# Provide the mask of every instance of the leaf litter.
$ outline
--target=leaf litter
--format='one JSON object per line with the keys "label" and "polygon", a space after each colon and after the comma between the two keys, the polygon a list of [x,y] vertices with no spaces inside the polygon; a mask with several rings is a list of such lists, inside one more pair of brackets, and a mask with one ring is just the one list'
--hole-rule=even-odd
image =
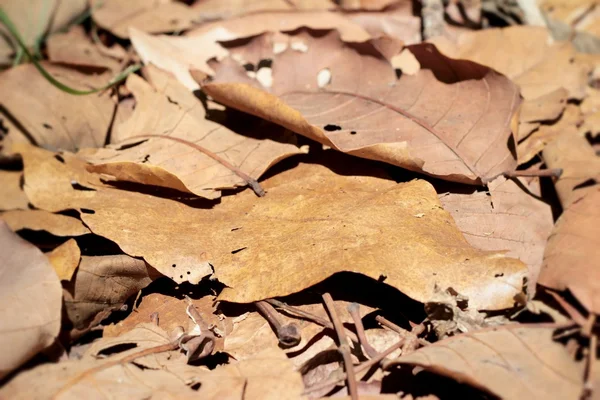
{"label": "leaf litter", "polygon": [[[598,83],[600,79],[595,2],[581,0],[581,9],[551,0],[506,8],[491,1],[370,0],[333,2],[329,0],[108,2],[30,2],[1,5],[3,29],[0,118],[0,200],[2,308],[0,398],[37,398],[126,397],[131,398],[313,398],[340,396],[350,398],[522,398],[578,399],[597,396],[598,228]],[[81,92],[104,86],[108,88],[83,96]],[[126,81],[110,80],[128,73]]]}

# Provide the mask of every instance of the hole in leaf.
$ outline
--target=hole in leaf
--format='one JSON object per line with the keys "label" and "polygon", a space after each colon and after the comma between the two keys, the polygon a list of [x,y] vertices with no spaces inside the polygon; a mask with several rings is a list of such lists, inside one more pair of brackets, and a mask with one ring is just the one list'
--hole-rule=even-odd
{"label": "hole in leaf", "polygon": [[54,157],[55,159],[64,164],[65,162],[64,158],[61,155],[57,154]]}
{"label": "hole in leaf", "polygon": [[357,132],[355,131],[351,131],[350,134],[353,135],[357,134]]}
{"label": "hole in leaf", "polygon": [[235,227],[237,228],[233,228],[232,227],[231,232],[236,231],[243,228],[239,227]]}
{"label": "hole in leaf", "polygon": [[325,131],[331,132],[343,129],[340,126],[331,124],[327,124],[324,128]]}
{"label": "hole in leaf", "polygon": [[46,123],[44,123],[43,126],[44,128],[52,130],[50,129],[53,129],[52,126]]}
{"label": "hole in leaf", "polygon": [[96,191],[95,189],[89,188],[84,186],[80,184],[76,181],[71,181],[71,185],[73,189],[83,191]]}
{"label": "hole in leaf", "polygon": [[176,264],[172,264],[172,267],[175,268],[176,268]]}
{"label": "hole in leaf", "polygon": [[243,66],[244,69],[249,72],[255,70],[254,65],[251,63],[245,63]]}
{"label": "hole in leaf", "polygon": [[117,148],[117,150],[124,150],[132,148],[141,144],[147,141],[149,139],[145,139],[139,141],[133,142],[129,144],[125,144]]}
{"label": "hole in leaf", "polygon": [[113,354],[120,353],[137,347],[137,344],[133,343],[122,343],[124,344],[119,344],[102,350],[97,354],[99,355],[103,355],[107,356]]}
{"label": "hole in leaf", "polygon": [[323,88],[331,82],[331,74],[330,69],[326,68],[319,71],[317,77],[317,84],[319,88]]}
{"label": "hole in leaf", "polygon": [[497,278],[504,276],[504,274],[502,273],[498,273],[493,276]]}
{"label": "hole in leaf", "polygon": [[89,214],[95,214],[95,211],[90,209],[85,208],[81,208],[80,210],[82,213]]}
{"label": "hole in leaf", "polygon": [[172,99],[168,96],[167,97],[168,101],[172,104],[178,105],[180,104],[176,101]]}
{"label": "hole in leaf", "polygon": [[244,247],[236,250],[231,251],[231,254],[236,254],[242,251],[243,250],[244,250],[248,247]]}
{"label": "hole in leaf", "polygon": [[262,68],[272,68],[272,59],[261,59],[257,65],[256,69],[259,70]]}

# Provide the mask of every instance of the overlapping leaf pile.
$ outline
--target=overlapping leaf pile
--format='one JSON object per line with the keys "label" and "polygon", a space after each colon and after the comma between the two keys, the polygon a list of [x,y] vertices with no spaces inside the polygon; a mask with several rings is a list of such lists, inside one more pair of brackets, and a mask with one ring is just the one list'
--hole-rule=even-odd
{"label": "overlapping leaf pile", "polygon": [[[314,398],[343,394],[355,398],[475,397],[575,399],[598,394],[596,314],[600,312],[600,212],[600,159],[596,150],[600,123],[600,40],[588,21],[597,21],[597,3],[582,0],[579,9],[551,0],[530,7],[510,9],[496,1],[421,1],[395,0],[137,1],[44,2],[30,1],[0,5],[6,23],[0,57],[6,69],[0,73],[0,297],[2,301],[0,336],[0,398],[78,398],[87,397],[247,399]],[[82,97],[63,91],[39,71],[78,91],[98,88],[138,61],[144,67],[109,89]]]}

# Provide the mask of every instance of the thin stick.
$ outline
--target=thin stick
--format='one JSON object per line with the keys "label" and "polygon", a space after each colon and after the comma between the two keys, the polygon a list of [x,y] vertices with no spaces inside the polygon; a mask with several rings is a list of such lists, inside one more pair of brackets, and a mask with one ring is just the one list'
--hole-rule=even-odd
{"label": "thin stick", "polygon": [[[363,363],[356,366],[355,370],[356,374],[369,369],[374,365],[378,364],[390,354],[402,346],[405,340],[402,338],[397,342],[381,353],[380,353],[375,357]],[[311,393],[312,392],[321,390],[330,386],[338,383],[346,379],[346,375],[345,373],[336,378],[330,379],[312,386],[304,390],[303,394]]]}
{"label": "thin stick", "polygon": [[533,171],[521,170],[522,171],[517,170],[503,173],[506,178],[526,177],[560,177],[563,171],[561,168],[552,168],[554,169],[534,170]]}
{"label": "thin stick", "polygon": [[[589,343],[588,356],[588,367],[587,369],[582,398],[589,398],[594,390],[594,381],[593,383],[595,372],[595,365],[597,361],[596,355],[597,347],[597,336],[592,333],[590,339]],[[595,316],[593,318],[595,321]]]}
{"label": "thin stick", "polygon": [[[283,302],[273,299],[264,300],[276,307],[295,315],[300,318],[303,318],[324,327],[329,329],[334,330],[334,326],[331,322],[316,315],[305,311],[299,308],[291,306]],[[355,343],[361,343],[355,333],[344,328],[347,336]]]}
{"label": "thin stick", "polygon": [[191,147],[201,152],[219,163],[234,173],[243,180],[244,180],[249,187],[255,192],[257,196],[262,197],[266,194],[256,179],[251,177],[227,161],[205,148],[187,140],[180,138],[166,135],[156,134],[143,134],[129,137],[126,140],[137,138],[159,138],[168,139]]}
{"label": "thin stick", "polygon": [[343,325],[336,310],[334,301],[329,293],[324,293],[322,296],[326,307],[328,311],[339,341],[339,345],[338,350],[341,354],[343,358],[344,367],[347,377],[346,377],[349,392],[352,400],[358,400],[358,389],[350,350]]}
{"label": "thin stick", "polygon": [[297,345],[300,343],[301,339],[300,331],[296,324],[292,323],[285,324],[281,322],[278,314],[271,304],[264,301],[259,301],[255,303],[258,310],[275,330],[280,344],[286,347],[292,347]]}
{"label": "thin stick", "polygon": [[375,358],[378,354],[377,350],[372,347],[367,340],[362,322],[362,318],[360,317],[359,308],[360,306],[356,303],[352,303],[348,305],[347,309],[351,316],[353,320],[357,333],[360,343],[367,354],[370,358]]}

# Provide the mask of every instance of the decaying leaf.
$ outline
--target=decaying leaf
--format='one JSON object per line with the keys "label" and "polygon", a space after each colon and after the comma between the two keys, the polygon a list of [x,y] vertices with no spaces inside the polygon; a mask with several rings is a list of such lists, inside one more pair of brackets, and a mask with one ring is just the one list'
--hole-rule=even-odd
{"label": "decaying leaf", "polygon": [[[26,131],[29,137],[39,146],[55,149],[76,150],[83,147],[103,147],[115,106],[108,93],[90,96],[74,96],[55,87],[30,64],[25,64],[0,73],[0,90],[3,94],[1,104],[21,125]],[[72,69],[44,63],[44,68],[57,79],[71,87],[87,89],[100,86],[108,80],[107,76],[87,75]]]}
{"label": "decaying leaf", "polygon": [[[65,27],[86,10],[87,6],[87,0],[72,0],[68,1],[52,0],[26,0],[20,1],[2,0],[0,5],[20,34],[25,44],[30,47],[42,39],[46,34],[57,31]],[[17,44],[2,23],[0,27],[0,65],[5,65],[9,64],[11,58],[16,52]]]}
{"label": "decaying leaf", "polygon": [[539,284],[559,290],[569,289],[574,296],[592,313],[600,313],[600,278],[598,266],[598,260],[600,260],[600,212],[598,208],[600,201],[600,185],[595,185],[581,195],[577,195],[577,199],[570,203],[557,222],[550,237],[544,255],[544,261],[540,275]]}
{"label": "decaying leaf", "polygon": [[4,220],[14,232],[23,229],[27,229],[35,231],[45,231],[57,236],[79,236],[89,234],[90,230],[84,226],[80,219],[70,217],[65,215],[57,214],[42,210],[14,210],[0,213],[0,219]]}
{"label": "decaying leaf", "polygon": [[13,210],[17,209],[26,210],[28,207],[28,200],[21,187],[22,175],[23,175],[21,171],[10,171],[0,170],[0,186],[2,189],[0,192],[0,210]]}
{"label": "decaying leaf", "polygon": [[488,184],[488,191],[475,191],[471,193],[445,193],[440,196],[440,200],[445,209],[452,215],[458,227],[472,246],[481,250],[496,251],[507,250],[506,256],[519,258],[529,267],[528,284],[529,294],[535,289],[535,283],[539,274],[547,239],[553,227],[553,220],[550,206],[538,198],[539,194],[539,180],[520,178],[514,180],[500,177]]}
{"label": "decaying leaf", "polygon": [[65,311],[74,328],[78,331],[84,331],[97,324],[107,317],[111,312],[120,308],[128,298],[144,288],[160,275],[143,261],[123,255],[116,255],[112,256],[82,256],[75,277],[68,282],[64,282],[64,294]]}
{"label": "decaying leaf", "polygon": [[386,367],[398,364],[417,365],[427,370],[468,384],[503,399],[521,399],[525,396],[530,399],[576,399],[580,397],[583,380],[583,363],[575,361],[563,344],[553,341],[553,328],[538,326],[509,325],[458,335],[430,345],[388,363]]}
{"label": "decaying leaf", "polygon": [[[96,191],[75,190],[70,184],[73,179],[85,185],[95,179],[75,157],[63,154],[64,163],[57,160],[52,153],[41,149],[21,146],[25,167],[25,190],[34,206],[45,209],[85,208],[82,218],[91,231],[117,242],[127,254],[143,257],[151,265],[177,282],[188,281],[196,283],[215,269],[217,277],[230,288],[222,293],[221,299],[238,302],[250,302],[293,293],[315,284],[337,272],[348,271],[364,274],[374,279],[381,278],[417,301],[426,301],[436,285],[444,288],[451,287],[468,297],[473,308],[495,309],[510,307],[516,294],[520,293],[526,269],[521,262],[493,253],[481,252],[470,247],[447,213],[443,210],[431,184],[418,180],[401,184],[370,176],[341,176],[322,165],[304,164],[266,180],[263,187],[269,192],[265,198],[257,198],[254,193],[243,192],[233,198],[226,198],[212,210],[196,209],[171,200],[95,185]],[[328,155],[329,163],[336,157]],[[342,174],[353,174],[348,169]],[[424,218],[415,218],[421,212]]]}
{"label": "decaying leaf", "polygon": [[67,32],[56,33],[49,37],[47,43],[48,57],[51,62],[84,67],[93,67],[107,69],[115,73],[119,72],[121,61],[127,56],[126,52],[120,45],[116,44],[110,48],[106,47],[100,42],[93,42],[86,34],[84,30],[81,26],[74,26]]}
{"label": "decaying leaf", "polygon": [[[248,185],[242,174],[257,179],[273,164],[284,158],[301,152],[295,144],[295,135],[289,134],[276,140],[271,139],[273,127],[265,129],[251,137],[242,135],[214,122],[205,119],[206,112],[200,101],[173,78],[153,66],[146,70],[154,88],[134,74],[128,78],[127,86],[136,98],[136,107],[133,115],[113,131],[113,141],[121,144],[105,149],[87,149],[80,154],[95,165],[89,168],[90,171],[114,176],[120,180],[170,188],[208,198],[220,197],[220,189]],[[193,146],[199,146],[233,166],[234,170]],[[164,138],[143,137],[143,135],[163,135],[190,142],[192,145]],[[125,141],[129,143],[144,142],[135,146],[122,146]]]}
{"label": "decaying leaf", "polygon": [[0,353],[0,379],[27,361],[41,350],[53,343],[60,330],[61,308],[61,289],[59,280],[47,258],[35,247],[14,234],[4,222],[0,221],[0,302],[1,306],[0,311]]}
{"label": "decaying leaf", "polygon": [[74,239],[70,239],[49,253],[47,254],[48,258],[60,280],[70,281],[79,264],[81,256],[81,251]]}
{"label": "decaying leaf", "polygon": [[[50,398],[70,399],[89,398],[105,398],[108,393],[121,394],[126,392],[129,399],[155,399],[167,398],[190,399],[197,398],[197,393],[189,388],[186,376],[192,376],[203,368],[187,366],[180,357],[170,361],[165,357],[157,358],[161,354],[135,359],[136,363],[144,365],[143,369],[132,363],[109,365],[116,360],[121,359],[143,350],[169,343],[168,334],[157,327],[144,324],[118,338],[103,339],[95,343],[83,356],[81,360],[70,360],[55,364],[44,364],[20,374],[0,389],[0,396],[13,399]],[[106,358],[100,358],[98,352],[112,348],[117,352]],[[123,349],[123,344],[133,344],[134,348]],[[175,373],[168,367],[172,365],[177,368]]]}
{"label": "decaying leaf", "polygon": [[190,28],[195,15],[189,7],[182,2],[173,0],[162,0],[158,2],[149,2],[145,0],[129,0],[124,2],[119,0],[94,0],[90,1],[93,12],[92,16],[95,22],[101,27],[121,38],[128,38],[128,27],[134,27],[152,33],[181,31]]}
{"label": "decaying leaf", "polygon": [[341,151],[367,158],[379,160],[448,180],[469,183],[488,181],[502,173],[514,169],[517,160],[512,152],[515,139],[511,130],[519,103],[518,88],[505,77],[485,67],[469,62],[449,59],[442,55],[430,44],[416,45],[409,47],[423,68],[413,76],[402,75],[398,80],[394,69],[386,57],[396,55],[400,48],[389,41],[371,41],[358,46],[342,42],[335,32],[320,34],[307,30],[300,30],[293,35],[291,40],[302,44],[302,49],[289,48],[277,55],[273,50],[273,36],[265,34],[238,46],[228,47],[233,56],[257,65],[261,59],[272,59],[272,68],[256,72],[257,80],[249,76],[244,68],[231,58],[212,65],[216,71],[215,79],[203,86],[203,90],[220,102],[266,119]]}

